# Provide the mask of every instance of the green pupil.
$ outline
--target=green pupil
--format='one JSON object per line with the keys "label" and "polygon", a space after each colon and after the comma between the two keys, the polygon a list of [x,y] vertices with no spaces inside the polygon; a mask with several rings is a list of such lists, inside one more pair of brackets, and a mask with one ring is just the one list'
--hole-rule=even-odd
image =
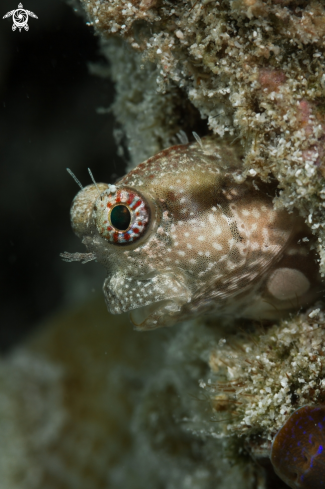
{"label": "green pupil", "polygon": [[124,205],[116,205],[112,210],[110,216],[110,220],[113,227],[118,230],[123,231],[127,230],[130,224],[131,219],[131,215],[129,209]]}

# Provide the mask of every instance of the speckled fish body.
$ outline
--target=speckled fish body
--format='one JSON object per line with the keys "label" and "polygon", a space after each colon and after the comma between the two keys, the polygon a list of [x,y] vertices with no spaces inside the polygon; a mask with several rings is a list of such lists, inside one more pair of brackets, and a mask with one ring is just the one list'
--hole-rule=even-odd
{"label": "speckled fish body", "polygon": [[225,315],[258,319],[275,318],[309,303],[318,296],[320,284],[314,254],[309,251],[307,240],[311,239],[310,232],[299,216],[273,209],[272,200],[275,194],[275,186],[250,177],[243,179],[240,149],[220,140],[205,137],[201,143],[174,146],[161,152],[138,166],[114,185],[98,184],[99,190],[92,184],[78,193],[74,200],[71,211],[73,229],[96,259],[106,268],[108,273],[103,289],[109,311],[116,314],[132,310],[131,318],[139,328],[148,329],[170,324],[201,314]]}

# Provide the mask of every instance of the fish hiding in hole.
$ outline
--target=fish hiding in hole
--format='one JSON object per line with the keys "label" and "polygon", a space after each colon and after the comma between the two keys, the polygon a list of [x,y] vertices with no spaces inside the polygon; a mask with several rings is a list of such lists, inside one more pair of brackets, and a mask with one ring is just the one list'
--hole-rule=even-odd
{"label": "fish hiding in hole", "polygon": [[325,488],[325,406],[304,406],[294,412],[277,434],[273,442],[271,457],[271,461],[276,472],[291,489],[318,489]]}
{"label": "fish hiding in hole", "polygon": [[244,178],[240,146],[229,145],[229,141],[208,137],[194,143],[177,145],[162,151],[136,167],[114,185],[101,183],[87,186],[76,195],[71,208],[72,228],[90,253],[62,254],[67,261],[95,259],[105,267],[108,274],[103,287],[105,297],[109,311],[114,314],[131,311],[131,319],[138,329],[150,329],[171,324],[200,315],[226,316],[258,319],[275,319],[309,304],[320,296],[322,286],[318,272],[317,257],[309,246],[313,238],[310,231],[298,214],[273,209],[272,201],[276,193],[276,184],[250,177]]}

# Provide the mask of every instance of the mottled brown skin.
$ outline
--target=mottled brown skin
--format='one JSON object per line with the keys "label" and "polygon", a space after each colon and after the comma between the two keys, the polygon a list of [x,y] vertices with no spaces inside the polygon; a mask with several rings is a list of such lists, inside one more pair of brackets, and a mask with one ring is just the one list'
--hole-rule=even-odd
{"label": "mottled brown skin", "polygon": [[271,461],[276,472],[292,489],[321,489],[325,487],[325,406],[304,406],[293,413],[285,424],[277,434],[273,443],[271,455]]}
{"label": "mottled brown skin", "polygon": [[[319,296],[321,287],[315,253],[309,251],[310,231],[297,214],[274,209],[272,203],[276,188],[274,183],[267,184],[251,177],[245,179],[242,173],[240,148],[223,141],[207,137],[199,143],[175,146],[161,152],[138,166],[119,181],[111,192],[107,184],[100,184],[100,198],[94,184],[77,193],[71,211],[72,226],[87,248],[109,272],[104,284],[104,292],[109,310],[114,314],[131,310],[134,323],[140,328],[149,329],[174,323],[194,315],[207,314],[260,319],[274,319],[309,304]],[[107,240],[98,224],[109,219],[103,201],[109,192],[110,199],[124,191],[134,191],[147,203],[149,224],[139,238],[127,244],[112,243]]]}

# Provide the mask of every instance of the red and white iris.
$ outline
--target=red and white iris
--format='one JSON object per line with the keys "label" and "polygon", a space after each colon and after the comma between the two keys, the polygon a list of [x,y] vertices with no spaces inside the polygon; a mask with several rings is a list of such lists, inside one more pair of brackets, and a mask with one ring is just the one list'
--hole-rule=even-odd
{"label": "red and white iris", "polygon": [[134,242],[143,235],[149,223],[150,211],[148,205],[139,192],[129,188],[119,188],[112,185],[97,198],[94,208],[94,217],[97,229],[101,236],[114,244],[126,244]]}

